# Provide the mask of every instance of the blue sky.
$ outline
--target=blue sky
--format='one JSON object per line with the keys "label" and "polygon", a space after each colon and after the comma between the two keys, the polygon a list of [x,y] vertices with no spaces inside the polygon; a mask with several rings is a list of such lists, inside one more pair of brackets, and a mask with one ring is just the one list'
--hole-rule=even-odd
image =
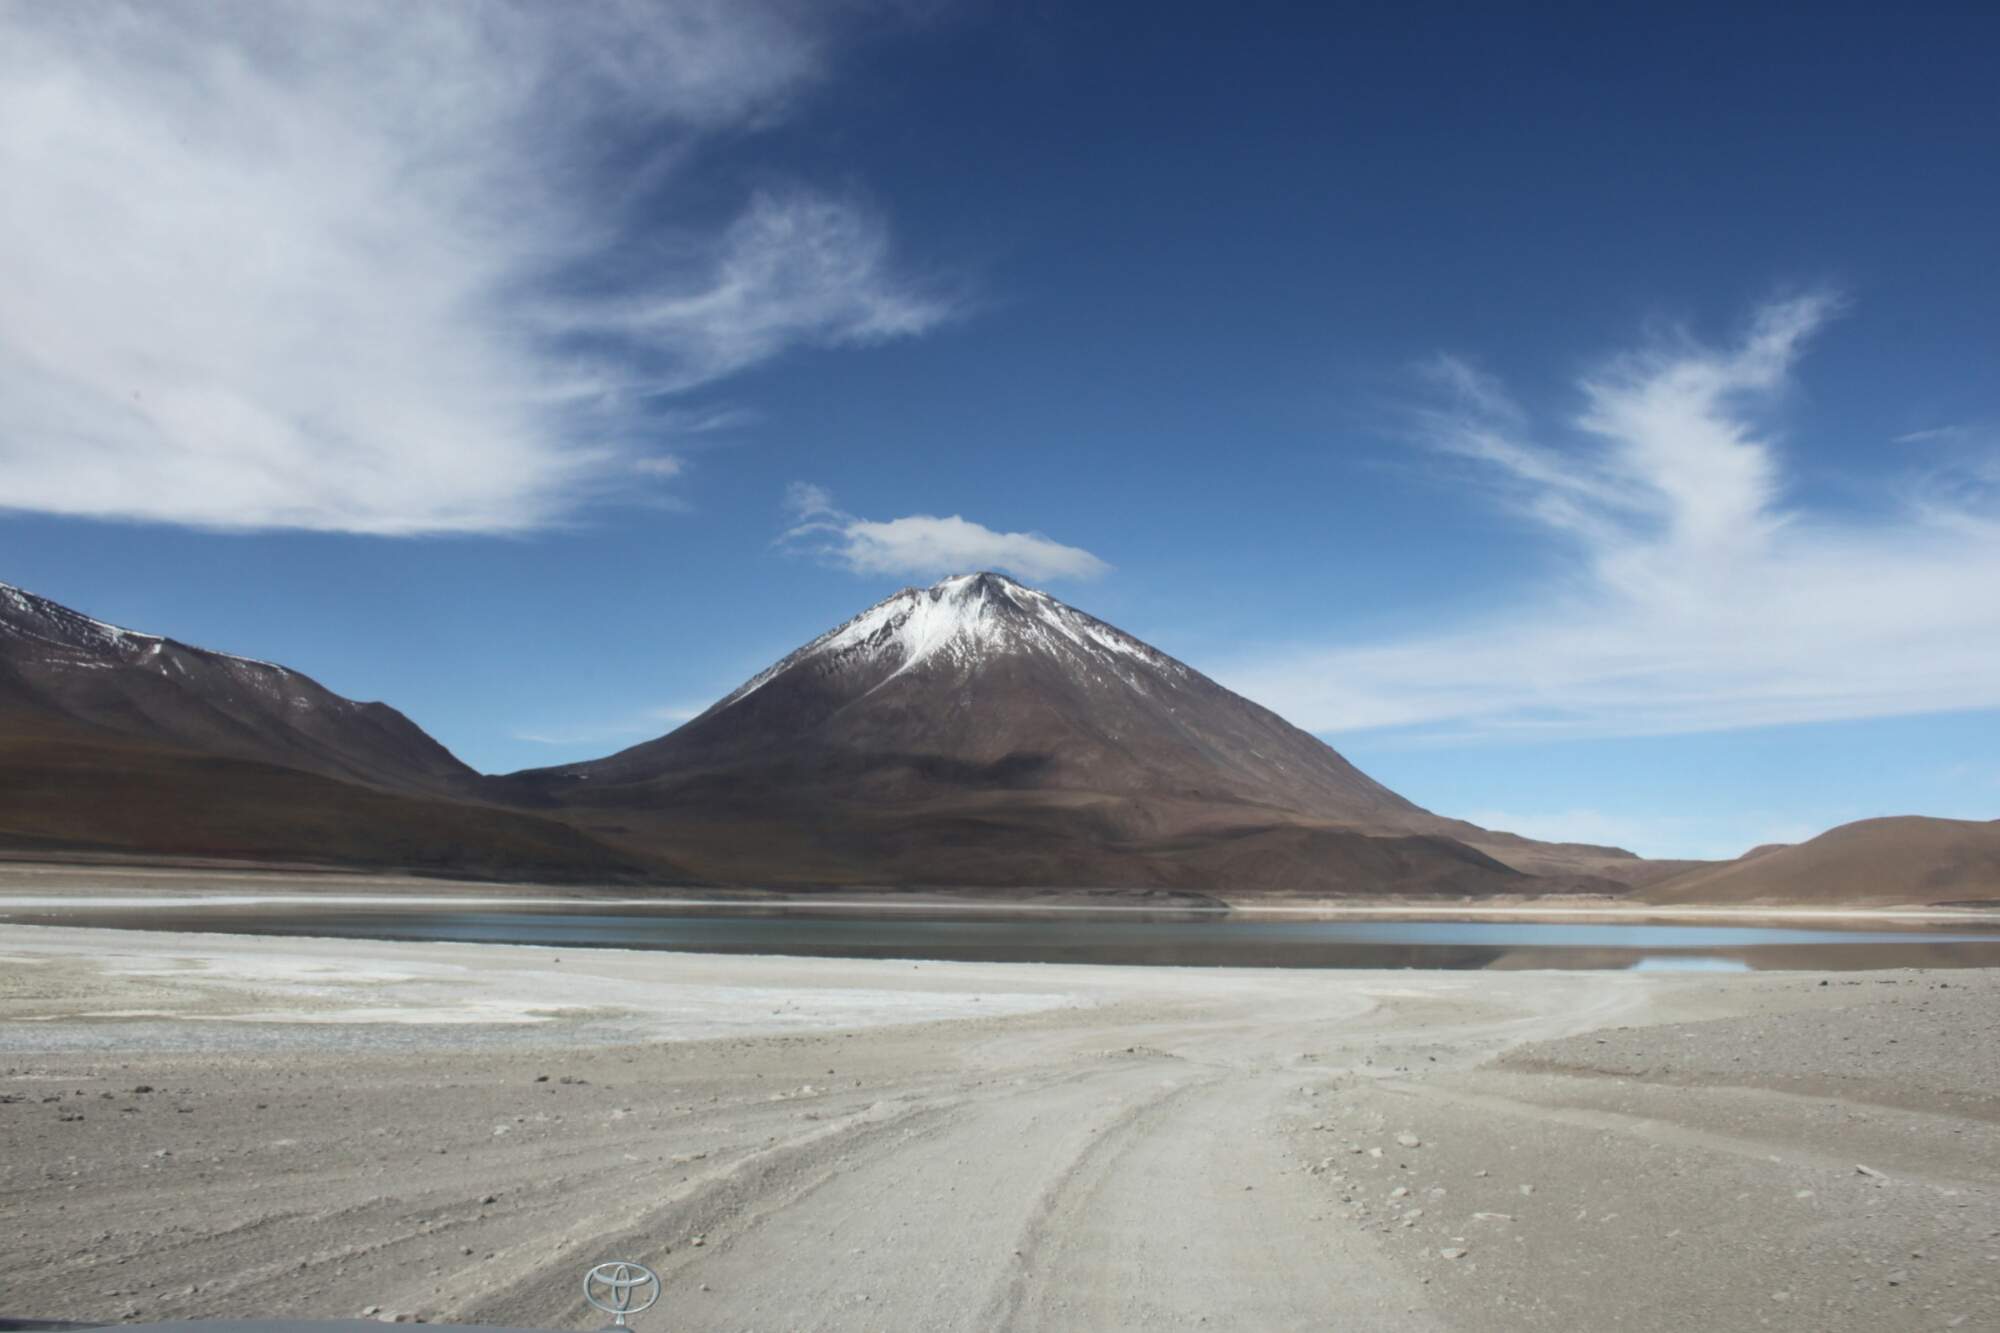
{"label": "blue sky", "polygon": [[1999,15],[1970,6],[1867,14],[1753,5],[1491,16],[1478,7],[669,4],[539,5],[0,5],[0,577],[114,621],[296,666],[346,694],[393,701],[477,767],[499,771],[599,754],[663,731],[804,639],[900,586],[975,565],[1005,566],[1273,706],[1426,806],[1530,833],[1619,842],[1650,854],[1724,855],[1875,813],[2000,816],[2000,171]]}

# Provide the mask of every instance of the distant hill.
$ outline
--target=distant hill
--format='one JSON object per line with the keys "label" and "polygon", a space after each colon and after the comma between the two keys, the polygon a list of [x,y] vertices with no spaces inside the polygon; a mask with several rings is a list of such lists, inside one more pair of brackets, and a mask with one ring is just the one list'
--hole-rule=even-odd
{"label": "distant hill", "polygon": [[1646,887],[1645,900],[1665,904],[1911,905],[1974,902],[2000,904],[2000,820],[1984,822],[1905,816],[1866,820],[1839,826],[1803,844],[1758,847],[1737,860],[1684,872]]}
{"label": "distant hill", "polygon": [[677,869],[662,860],[612,850],[561,820],[525,812],[373,788],[279,765],[178,749],[68,722],[0,710],[0,852],[51,855],[97,853],[236,861],[284,861],[511,880],[612,882],[670,877]]}
{"label": "distant hill", "polygon": [[264,762],[353,782],[426,793],[470,793],[480,777],[393,707],[343,698],[295,670],[110,625],[18,588],[0,584],[0,708],[18,715],[45,715],[174,749]]}
{"label": "distant hill", "polygon": [[103,853],[254,860],[288,860],[513,879],[610,881],[686,874],[664,857],[610,848],[561,819],[481,801],[484,780],[393,707],[344,699],[294,670],[108,625],[35,595],[0,583],[0,851],[50,854]]}

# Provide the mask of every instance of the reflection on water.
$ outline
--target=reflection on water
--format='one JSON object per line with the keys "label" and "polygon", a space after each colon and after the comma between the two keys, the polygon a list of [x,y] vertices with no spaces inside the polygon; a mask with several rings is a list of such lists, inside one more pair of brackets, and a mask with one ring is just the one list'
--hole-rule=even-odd
{"label": "reflection on water", "polygon": [[1743,972],[1752,970],[1750,964],[1742,959],[1699,955],[1648,955],[1633,963],[1629,970],[1642,972],[1659,971]]}
{"label": "reflection on water", "polygon": [[1929,966],[2000,966],[2000,933],[1959,930],[1872,930],[1677,924],[1571,924],[1530,921],[1280,920],[1191,913],[965,915],[899,912],[891,915],[788,913],[782,909],[593,908],[581,904],[534,910],[451,910],[345,906],[282,908],[235,906],[79,913],[14,912],[1,919],[47,924],[86,924],[121,928],[382,939],[868,958],[1324,968],[1836,969]]}

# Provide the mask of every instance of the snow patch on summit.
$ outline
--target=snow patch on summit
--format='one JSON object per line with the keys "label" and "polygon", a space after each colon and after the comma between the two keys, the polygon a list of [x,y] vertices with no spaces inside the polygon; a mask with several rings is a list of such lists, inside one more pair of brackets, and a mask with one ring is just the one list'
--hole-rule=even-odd
{"label": "snow patch on summit", "polygon": [[1176,677],[1186,677],[1187,668],[1127,635],[1035,589],[990,572],[952,576],[928,588],[906,588],[819,637],[744,684],[717,705],[718,710],[737,703],[787,671],[809,661],[843,664],[867,660],[896,663],[883,684],[929,661],[971,668],[1002,654],[1036,651],[1068,659],[1082,669],[1109,669],[1135,688],[1144,688],[1129,668],[1135,664]]}

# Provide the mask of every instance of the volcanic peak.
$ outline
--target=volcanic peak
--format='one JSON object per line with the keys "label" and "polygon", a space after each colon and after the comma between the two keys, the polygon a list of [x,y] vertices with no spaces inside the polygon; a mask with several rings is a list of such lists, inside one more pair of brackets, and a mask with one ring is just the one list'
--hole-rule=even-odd
{"label": "volcanic peak", "polygon": [[1037,652],[1100,669],[1124,659],[1176,676],[1186,676],[1187,668],[1136,639],[1044,593],[993,571],[954,575],[926,588],[905,588],[816,639],[746,683],[718,705],[718,710],[739,702],[790,669],[809,662],[826,669],[875,663],[892,667],[883,683],[926,663],[972,668],[1004,654]]}

